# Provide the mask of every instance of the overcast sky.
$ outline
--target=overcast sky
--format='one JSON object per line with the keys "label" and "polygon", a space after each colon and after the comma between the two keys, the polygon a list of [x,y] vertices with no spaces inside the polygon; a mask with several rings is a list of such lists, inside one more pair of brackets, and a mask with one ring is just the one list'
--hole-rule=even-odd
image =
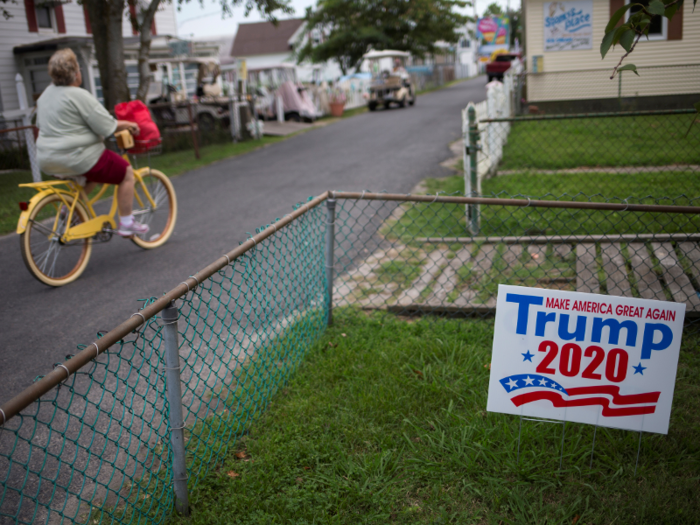
{"label": "overcast sky", "polygon": [[[239,22],[254,22],[262,20],[257,11],[252,11],[246,19],[244,15],[244,7],[235,8],[233,17],[222,19],[218,0],[204,0],[204,7],[201,7],[199,0],[192,0],[188,3],[181,6],[181,10],[176,12],[179,36],[183,38],[202,37],[210,37],[222,35],[233,35]],[[295,15],[279,17],[281,18],[296,17],[303,17],[306,7],[315,5],[316,0],[291,0],[291,4],[295,11]],[[476,0],[477,10],[480,16],[486,8],[493,0]],[[520,0],[511,0],[511,8],[515,8],[520,5]],[[506,0],[496,0],[505,10]],[[473,8],[468,8],[464,11],[471,16],[474,12]]]}

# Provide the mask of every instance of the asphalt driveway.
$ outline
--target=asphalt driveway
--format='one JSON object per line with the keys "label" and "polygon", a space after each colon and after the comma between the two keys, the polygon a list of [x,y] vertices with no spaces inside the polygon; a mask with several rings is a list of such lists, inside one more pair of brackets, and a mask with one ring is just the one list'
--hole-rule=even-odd
{"label": "asphalt driveway", "polygon": [[480,77],[419,97],[415,107],[367,113],[316,129],[249,154],[216,163],[173,179],[179,201],[179,218],[174,234],[165,246],[153,251],[143,251],[131,243],[118,238],[95,246],[89,266],[78,281],[63,288],[51,289],[36,281],[23,266],[16,234],[0,238],[0,266],[4,282],[0,304],[0,404],[30,385],[34,378],[51,370],[53,363],[65,360],[66,354],[75,353],[77,344],[93,342],[97,331],[108,331],[140,308],[137,299],[160,295],[237,245],[259,226],[290,212],[294,203],[330,189],[407,192],[424,178],[444,176],[449,173],[438,164],[451,156],[447,145],[460,137],[461,111],[469,101],[479,102],[485,98],[485,78]]}

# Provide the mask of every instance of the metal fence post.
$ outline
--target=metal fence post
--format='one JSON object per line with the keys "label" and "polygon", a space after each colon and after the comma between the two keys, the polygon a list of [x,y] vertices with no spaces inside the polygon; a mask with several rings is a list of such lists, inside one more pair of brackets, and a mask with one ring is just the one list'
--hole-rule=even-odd
{"label": "metal fence post", "polygon": [[169,408],[169,422],[171,437],[173,485],[175,494],[175,506],[177,511],[184,516],[189,515],[186,459],[184,441],[184,427],[180,373],[180,361],[178,345],[178,329],[177,324],[179,313],[172,300],[162,312],[166,368],[166,385]]}
{"label": "metal fence post", "polygon": [[[474,197],[480,194],[477,165],[477,152],[479,136],[478,126],[476,120],[476,110],[474,104],[470,103],[467,109],[468,123],[468,127],[466,135],[465,160],[468,160],[465,165],[465,194],[469,197]],[[467,205],[467,218],[469,223],[469,227],[473,235],[478,234],[480,229],[480,212],[479,205],[473,204]]]}
{"label": "metal fence post", "polygon": [[237,115],[236,113],[237,109],[237,105],[234,97],[231,95],[229,98],[229,124],[231,136],[234,143],[238,142],[237,120],[236,122]]}
{"label": "metal fence post", "polygon": [[[36,152],[36,146],[34,140],[33,129],[26,129],[24,133],[28,156],[30,161],[33,182],[41,182],[42,179]],[[31,120],[29,116],[29,108],[27,100],[25,85],[21,74],[17,73],[15,79],[20,108],[23,112],[22,121],[24,126],[31,126]]]}
{"label": "metal fence post", "polygon": [[326,252],[325,256],[326,262],[327,288],[328,313],[327,324],[330,326],[332,322],[333,290],[334,276],[334,249],[335,227],[335,213],[336,201],[333,197],[326,200],[327,212],[326,245]]}
{"label": "metal fence post", "polygon": [[192,110],[192,105],[190,101],[187,101],[186,105],[188,114],[189,122],[191,130],[191,135],[196,159],[200,159],[199,147],[198,146],[197,132],[195,128],[195,123]]}

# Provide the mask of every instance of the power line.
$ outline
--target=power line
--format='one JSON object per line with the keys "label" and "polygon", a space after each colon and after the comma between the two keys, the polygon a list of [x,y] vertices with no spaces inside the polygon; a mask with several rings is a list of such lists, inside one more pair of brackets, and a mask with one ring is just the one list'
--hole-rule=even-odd
{"label": "power line", "polygon": [[192,17],[186,19],[178,22],[177,25],[179,27],[185,23],[195,20],[221,14],[221,11],[218,11],[214,13],[205,14]]}

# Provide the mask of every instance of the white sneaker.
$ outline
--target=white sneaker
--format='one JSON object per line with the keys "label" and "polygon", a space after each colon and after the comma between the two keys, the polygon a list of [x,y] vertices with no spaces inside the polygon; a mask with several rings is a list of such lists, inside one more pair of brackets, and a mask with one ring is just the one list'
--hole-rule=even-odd
{"label": "white sneaker", "polygon": [[149,230],[149,226],[134,220],[129,227],[123,226],[120,222],[117,232],[117,234],[123,237],[131,237],[135,235],[140,236],[145,235]]}

